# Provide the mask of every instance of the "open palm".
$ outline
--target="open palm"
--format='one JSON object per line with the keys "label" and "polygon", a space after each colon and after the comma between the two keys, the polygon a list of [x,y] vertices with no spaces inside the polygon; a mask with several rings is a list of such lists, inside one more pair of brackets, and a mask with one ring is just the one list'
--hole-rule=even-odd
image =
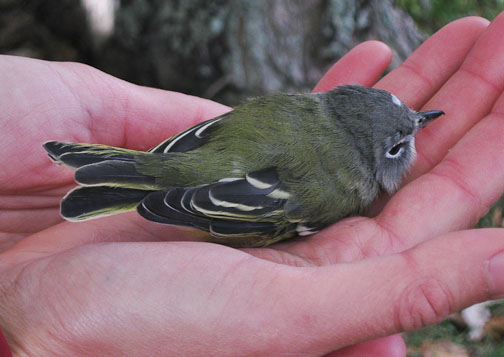
{"label": "open palm", "polygon": [[[177,229],[143,220],[133,212],[77,224],[62,222],[58,212],[59,200],[73,184],[72,173],[49,162],[40,144],[48,140],[98,143],[145,150],[194,123],[222,114],[230,108],[199,98],[131,85],[83,65],[42,62],[23,58],[0,57],[0,110],[3,116],[0,125],[0,275],[0,324],[14,351],[36,354],[171,354],[293,354],[322,355],[345,346],[433,323],[472,303],[503,294],[504,282],[491,271],[504,266],[504,259],[488,261],[504,248],[503,233],[499,230],[460,231],[470,227],[504,191],[503,133],[504,43],[504,15],[491,23],[475,17],[455,21],[430,38],[402,65],[375,83],[390,61],[390,49],[374,41],[358,46],[330,70],[314,90],[322,91],[344,83],[359,83],[389,90],[414,109],[443,109],[447,115],[417,134],[418,161],[402,189],[385,206],[375,218],[358,217],[346,219],[309,238],[277,244],[269,248],[240,250],[198,241]],[[387,356],[400,344],[395,338],[356,345],[345,350],[346,354],[381,350]]]}

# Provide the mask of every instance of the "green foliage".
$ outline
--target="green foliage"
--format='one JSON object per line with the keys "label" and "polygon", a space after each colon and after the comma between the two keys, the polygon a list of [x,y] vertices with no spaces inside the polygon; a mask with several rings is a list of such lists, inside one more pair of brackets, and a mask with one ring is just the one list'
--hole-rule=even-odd
{"label": "green foliage", "polygon": [[405,339],[408,345],[417,347],[421,345],[424,341],[431,341],[444,340],[448,339],[453,342],[461,344],[465,341],[465,333],[458,330],[454,324],[447,320],[446,320],[436,325],[429,326],[418,331],[405,334]]}
{"label": "green foliage", "polygon": [[[499,341],[486,337],[481,341],[469,341],[467,337],[468,330],[463,328],[457,327],[455,323],[449,320],[446,320],[441,323],[424,328],[418,331],[403,334],[408,347],[408,357],[421,357],[425,354],[419,352],[421,346],[426,343],[442,342],[449,341],[462,347],[472,356],[480,356],[491,357],[504,356],[504,344]],[[501,304],[496,306],[496,308],[503,308]]]}
{"label": "green foliage", "polygon": [[446,24],[456,19],[466,16],[481,16],[491,20],[504,9],[504,0],[396,0],[396,6],[407,12],[415,21],[422,30],[428,33],[433,33]]}

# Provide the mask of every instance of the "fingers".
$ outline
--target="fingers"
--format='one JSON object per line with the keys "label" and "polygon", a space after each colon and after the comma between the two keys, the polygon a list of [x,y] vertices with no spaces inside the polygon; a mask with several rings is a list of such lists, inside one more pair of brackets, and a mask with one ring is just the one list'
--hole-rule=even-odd
{"label": "fingers", "polygon": [[502,20],[496,19],[489,28],[487,19],[476,17],[468,17],[453,22],[444,27],[430,38],[399,67],[377,83],[376,87],[388,90],[394,93],[411,107],[418,110],[437,109],[443,110],[448,114],[421,131],[416,137],[416,143],[418,158],[412,171],[408,177],[410,181],[432,168],[463,135],[469,129],[488,112],[499,93],[496,89],[488,86],[481,78],[487,71],[491,73],[504,73],[498,61],[480,61],[479,65],[475,59],[490,55],[497,58],[504,56],[500,39]]}
{"label": "fingers", "polygon": [[454,21],[445,26],[428,39],[402,64],[379,81],[374,87],[387,90],[395,94],[411,108],[420,109],[458,69],[478,38],[488,25],[488,20],[476,17],[469,17]]}
{"label": "fingers", "polygon": [[[496,230],[476,230],[453,233],[435,240],[429,241],[411,250],[402,253],[319,269],[303,269],[301,274],[283,287],[289,291],[282,302],[286,315],[279,318],[298,326],[303,324],[305,335],[316,339],[310,343],[319,347],[325,344],[326,350],[332,350],[344,344],[353,343],[399,332],[417,329],[440,321],[450,314],[467,306],[481,301],[504,296],[504,231]],[[295,318],[288,315],[296,310]]]}
{"label": "fingers", "polygon": [[[438,165],[428,173],[407,185],[391,199],[383,211],[377,218],[381,225],[391,232],[398,250],[410,247],[423,240],[446,232],[471,227],[504,192],[504,164],[500,156],[504,150],[504,121],[502,115],[504,111],[504,68],[500,64],[504,59],[504,41],[501,34],[504,29],[504,14],[499,16],[478,41],[459,71],[453,77],[440,92],[439,96],[452,97],[460,96],[460,100],[453,102],[445,123],[440,122],[428,133],[431,137],[424,137],[424,147],[435,146],[441,151],[447,151],[452,141],[451,136],[461,136],[459,125],[467,130],[469,126],[475,125],[450,151]],[[428,168],[427,162],[434,162],[439,159],[439,155],[432,155],[424,162],[422,170]],[[474,125],[485,112],[492,112]],[[447,85],[451,92],[443,92]]]}
{"label": "fingers", "polygon": [[434,97],[426,104],[425,108],[439,108],[445,111],[447,115],[423,130],[417,136],[417,145],[418,159],[410,178],[412,179],[429,170],[438,163],[464,134],[489,112],[504,87],[504,70],[501,64],[504,59],[504,41],[501,36],[504,29],[504,12],[490,24],[490,25],[477,41],[456,73],[448,80]]}
{"label": "fingers", "polygon": [[383,43],[376,41],[368,41],[358,45],[331,67],[314,88],[313,92],[325,92],[339,85],[346,84],[353,84],[357,83],[367,86],[372,86],[378,79],[390,64],[392,57],[392,52],[389,47]]}

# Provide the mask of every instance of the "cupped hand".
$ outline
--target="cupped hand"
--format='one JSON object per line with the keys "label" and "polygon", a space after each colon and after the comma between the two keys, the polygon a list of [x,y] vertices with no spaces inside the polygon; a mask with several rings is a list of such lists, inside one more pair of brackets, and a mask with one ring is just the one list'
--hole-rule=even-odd
{"label": "cupped hand", "polygon": [[[342,83],[359,83],[389,90],[414,109],[443,109],[447,114],[417,135],[418,161],[405,184],[375,218],[348,218],[309,238],[278,244],[269,248],[240,250],[208,243],[188,241],[187,233],[140,219],[134,212],[77,224],[62,222],[58,214],[59,198],[72,186],[72,173],[49,162],[40,144],[48,140],[100,143],[144,150],[193,123],[221,114],[230,109],[203,99],[131,85],[83,65],[52,63],[12,57],[0,57],[1,137],[0,186],[0,325],[15,352],[33,354],[176,354],[197,355],[289,354],[322,355],[356,343],[431,324],[470,304],[504,295],[504,233],[500,230],[468,230],[504,191],[503,133],[504,43],[504,14],[488,26],[488,21],[474,17],[455,21],[430,38],[403,64],[376,83],[390,61],[390,49],[377,42],[362,43],[336,64],[314,89],[322,92]],[[355,345],[335,353],[347,355],[373,351],[374,355],[404,355],[404,345],[395,337]]]}
{"label": "cupped hand", "polygon": [[210,101],[177,93],[169,93],[159,90],[135,86],[104,74],[90,67],[74,63],[53,63],[17,57],[1,56],[0,61],[1,70],[0,77],[1,116],[0,127],[0,146],[2,154],[0,165],[0,248],[10,245],[15,241],[61,222],[58,212],[60,199],[73,185],[72,172],[61,169],[49,162],[40,144],[47,140],[56,139],[63,141],[109,143],[113,145],[143,150],[194,123],[220,114],[230,108]]}

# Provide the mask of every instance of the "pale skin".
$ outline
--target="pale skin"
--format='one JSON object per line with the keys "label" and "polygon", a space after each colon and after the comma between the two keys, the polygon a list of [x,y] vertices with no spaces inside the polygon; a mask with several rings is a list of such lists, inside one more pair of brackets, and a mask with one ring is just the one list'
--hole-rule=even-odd
{"label": "pale skin", "polygon": [[228,107],[195,97],[132,85],[104,74],[92,68],[72,63],[51,63],[16,57],[0,57],[0,235],[0,325],[15,354],[51,355],[186,354],[353,355],[400,356],[406,354],[403,340],[394,334],[432,324],[473,303],[504,296],[504,264],[494,264],[491,258],[504,251],[504,231],[500,229],[476,230],[469,229],[504,192],[504,65],[504,14],[491,23],[481,18],[466,18],[451,23],[424,43],[404,64],[377,82],[392,57],[389,48],[378,42],[362,43],[333,66],[314,90],[323,91],[343,83],[357,83],[389,90],[415,110],[442,109],[446,114],[417,135],[418,161],[401,189],[374,218],[350,217],[306,239],[278,244],[268,248],[240,250],[197,241],[178,229],[145,221],[134,212],[81,223],[63,222],[58,213],[59,199],[73,184],[71,171],[51,163],[40,144],[48,140],[98,143],[145,150],[188,126],[228,111]]}

